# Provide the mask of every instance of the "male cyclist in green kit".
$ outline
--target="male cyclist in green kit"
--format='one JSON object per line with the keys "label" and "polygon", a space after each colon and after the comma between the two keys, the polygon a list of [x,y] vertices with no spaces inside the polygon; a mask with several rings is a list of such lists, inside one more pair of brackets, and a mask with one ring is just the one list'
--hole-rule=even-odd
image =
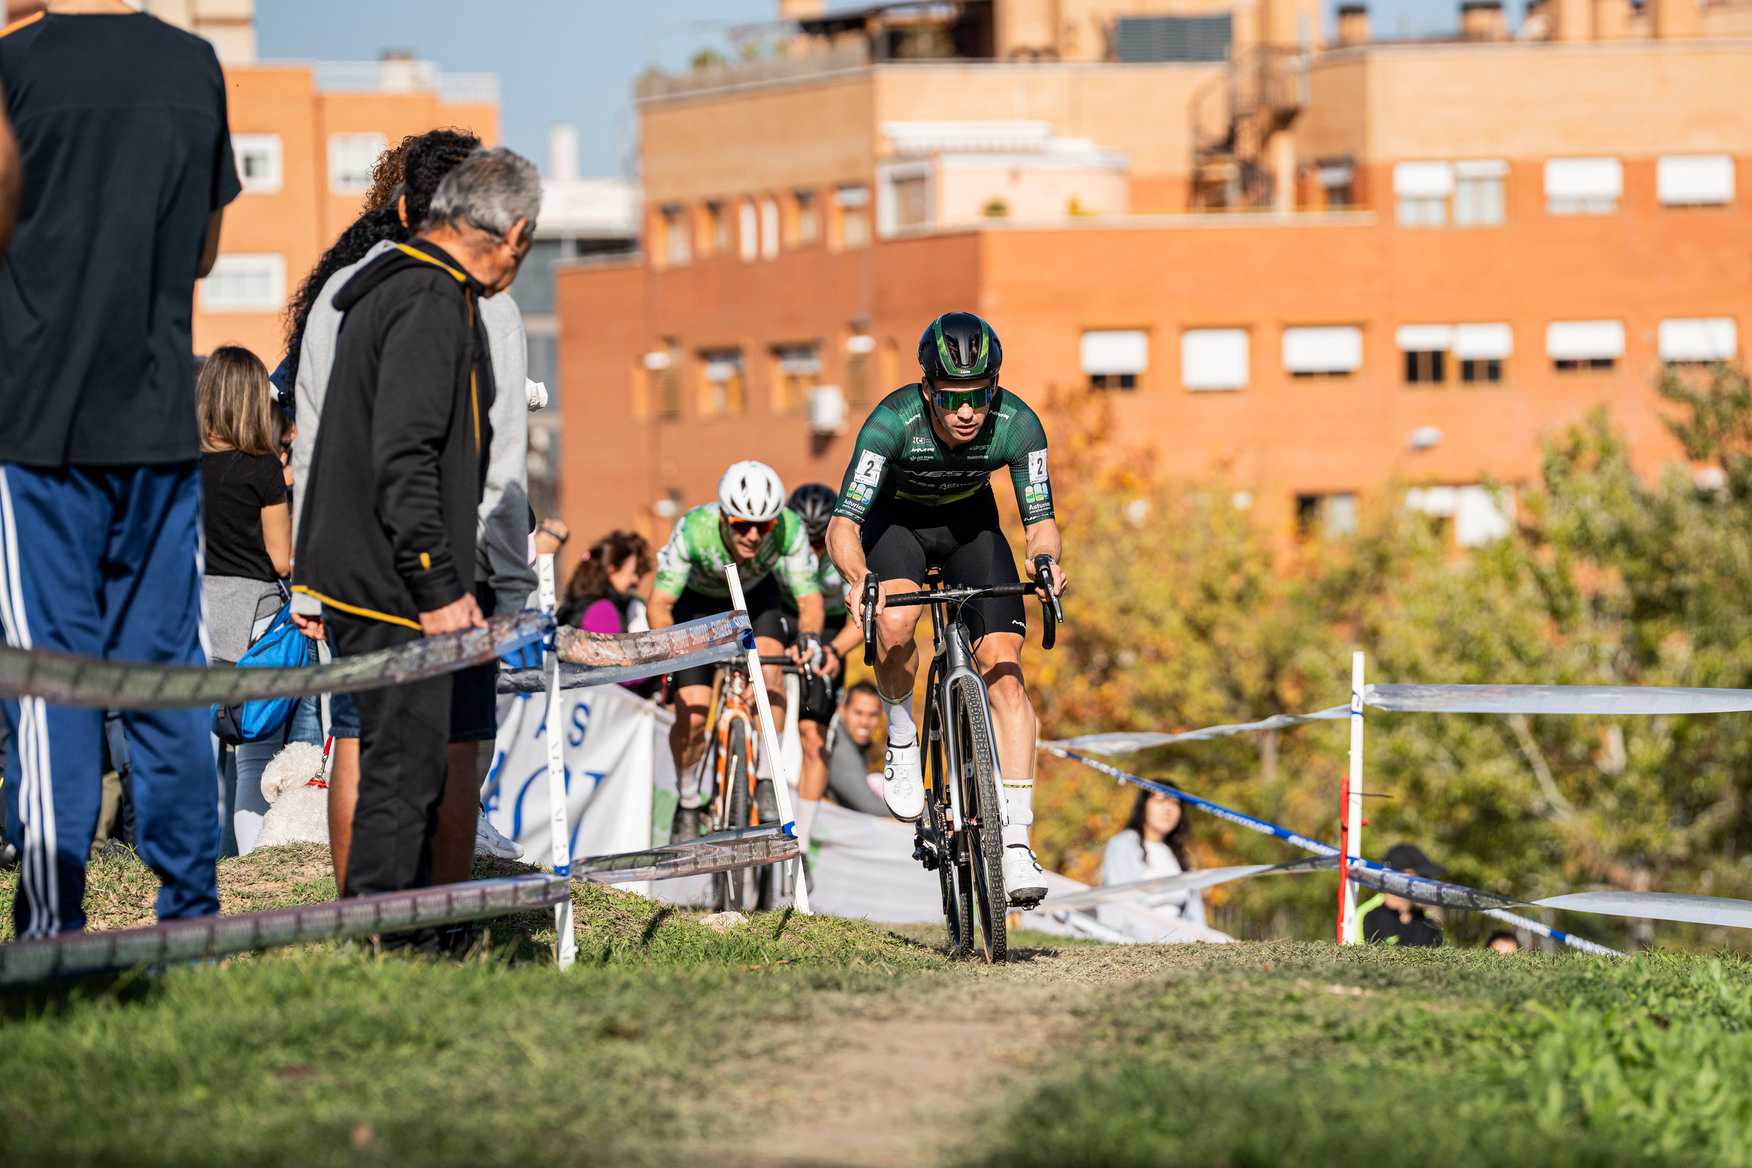
{"label": "male cyclist in green kit", "polygon": [[[654,630],[730,609],[724,566],[736,562],[760,655],[771,657],[789,651],[793,659],[819,661],[824,607],[817,580],[817,563],[798,515],[785,506],[784,489],[777,473],[761,462],[745,461],[731,465],[720,482],[718,503],[697,506],[681,517],[658,556],[656,578],[649,608],[649,625]],[[702,755],[715,666],[701,666],[679,671],[669,677],[675,721],[669,737],[681,794],[677,824],[696,829],[712,792],[700,789],[697,763]],[[780,672],[769,665],[762,670],[776,719],[784,719],[785,705]],[[795,617],[786,614],[779,581],[794,600]]]}
{"label": "male cyclist in green kit", "polygon": [[[1003,349],[992,327],[975,314],[952,311],[933,320],[919,341],[921,381],[893,391],[877,405],[859,432],[827,536],[827,549],[845,579],[853,624],[861,627],[863,581],[874,571],[885,595],[918,590],[929,567],[939,568],[947,584],[983,585],[1019,580],[1012,553],[1002,532],[989,476],[1008,466],[1026,530],[1027,560],[1050,557],[1049,586],[1057,595],[1067,579],[1058,564],[1062,541],[1053,514],[1045,434],[1037,415],[1013,392],[997,384]],[[1028,839],[1035,765],[1036,719],[1025,689],[1019,656],[1027,625],[1020,597],[985,597],[962,609],[989,692],[1005,806],[1004,881],[1012,907],[1032,907],[1047,891]],[[891,811],[902,820],[917,820],[923,812],[925,798],[912,701],[918,657],[914,637],[923,608],[888,609],[877,601],[877,685],[889,712],[884,791]]]}

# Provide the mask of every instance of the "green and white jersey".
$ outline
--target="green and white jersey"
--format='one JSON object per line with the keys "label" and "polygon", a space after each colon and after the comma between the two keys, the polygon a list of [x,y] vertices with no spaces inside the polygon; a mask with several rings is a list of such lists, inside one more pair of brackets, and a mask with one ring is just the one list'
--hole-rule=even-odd
{"label": "green and white jersey", "polygon": [[861,524],[878,500],[891,497],[914,504],[939,505],[970,497],[988,484],[993,471],[1008,466],[1025,526],[1031,526],[1053,517],[1052,492],[1048,473],[1046,436],[1036,413],[1011,391],[1001,388],[982,429],[970,443],[957,449],[946,446],[932,428],[923,396],[916,384],[897,389],[877,404],[861,429],[843,481],[835,514]]}
{"label": "green and white jersey", "polygon": [[[845,596],[845,581],[829,555],[817,555],[817,568],[815,578],[823,600],[826,622],[830,627],[837,623],[843,627],[848,611]],[[786,587],[786,592],[794,607],[795,596]]]}
{"label": "green and white jersey", "polygon": [[[729,598],[724,569],[734,558],[722,537],[718,504],[702,504],[685,513],[658,554],[655,590],[677,597],[685,590],[717,598]],[[795,596],[817,594],[817,558],[811,548],[800,519],[789,507],[781,511],[777,524],[759,546],[752,561],[738,565],[744,590],[751,588],[776,572],[780,583]]]}

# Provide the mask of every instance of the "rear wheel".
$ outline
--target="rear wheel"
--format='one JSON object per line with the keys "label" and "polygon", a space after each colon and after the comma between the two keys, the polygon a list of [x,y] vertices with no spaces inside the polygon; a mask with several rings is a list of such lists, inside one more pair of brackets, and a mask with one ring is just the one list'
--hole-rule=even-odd
{"label": "rear wheel", "polygon": [[[746,720],[734,717],[729,723],[725,740],[723,775],[724,791],[723,813],[720,825],[725,830],[745,828],[751,825],[752,791],[751,763]],[[755,892],[747,869],[721,873],[716,877],[717,891],[716,901],[719,910],[743,911],[754,906]]]}
{"label": "rear wheel", "polygon": [[952,691],[951,725],[959,743],[961,796],[965,821],[962,830],[966,863],[971,875],[981,934],[981,953],[989,963],[1003,962],[1007,954],[1007,896],[1002,871],[1003,845],[995,747],[991,739],[989,717],[984,690],[973,677],[957,680]]}

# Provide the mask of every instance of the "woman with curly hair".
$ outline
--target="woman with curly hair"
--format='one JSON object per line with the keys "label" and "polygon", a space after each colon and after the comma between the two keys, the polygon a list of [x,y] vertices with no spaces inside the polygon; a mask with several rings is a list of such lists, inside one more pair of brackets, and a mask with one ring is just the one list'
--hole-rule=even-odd
{"label": "woman with curly hair", "polygon": [[645,536],[617,529],[598,539],[586,552],[569,580],[557,614],[560,624],[600,633],[621,633],[629,630],[630,608],[637,600],[634,591],[640,579],[654,570],[654,559]]}
{"label": "woman with curly hair", "polygon": [[[426,219],[441,179],[482,146],[476,135],[445,128],[407,139],[378,162],[371,198],[360,217],[327,252],[300,289],[287,315],[298,428],[294,451],[294,545],[341,321],[334,299],[354,273],[383,252],[407,241]],[[536,584],[527,556],[527,356],[521,315],[508,293],[479,300],[495,390],[487,414],[490,432],[485,486],[477,517],[477,600],[485,616],[520,611]],[[459,882],[469,875],[479,823],[477,755],[496,735],[495,670],[487,666],[458,672],[453,697],[449,773],[434,842],[432,874],[435,883]],[[330,790],[330,829],[337,879],[344,882],[358,785],[358,723],[351,699],[341,694],[331,700],[331,730],[336,740]],[[334,548],[332,554],[346,556],[351,549]]]}

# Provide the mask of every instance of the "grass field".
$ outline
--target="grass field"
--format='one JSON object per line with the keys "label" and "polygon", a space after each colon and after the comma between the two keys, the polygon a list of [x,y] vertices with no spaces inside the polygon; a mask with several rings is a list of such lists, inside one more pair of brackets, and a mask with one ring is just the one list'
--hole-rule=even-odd
{"label": "grass field", "polygon": [[[945,959],[924,931],[766,914],[724,935],[637,897],[585,886],[578,893],[580,966],[560,975],[546,958],[552,930],[543,914],[501,921],[472,961],[438,964],[319,946],[103,983],[0,997],[0,1031],[10,1071],[0,1082],[0,1160],[10,1163],[559,1164],[1301,1164],[1321,1159],[1366,1164],[1752,1164],[1752,964],[1741,958],[1645,955],[1632,961],[1291,944],[1169,948],[1068,945],[1024,936],[1012,965],[997,970]],[[226,912],[332,896],[322,850],[292,847],[221,865]],[[94,865],[90,909],[101,928],[148,920],[153,880],[131,860]]]}

